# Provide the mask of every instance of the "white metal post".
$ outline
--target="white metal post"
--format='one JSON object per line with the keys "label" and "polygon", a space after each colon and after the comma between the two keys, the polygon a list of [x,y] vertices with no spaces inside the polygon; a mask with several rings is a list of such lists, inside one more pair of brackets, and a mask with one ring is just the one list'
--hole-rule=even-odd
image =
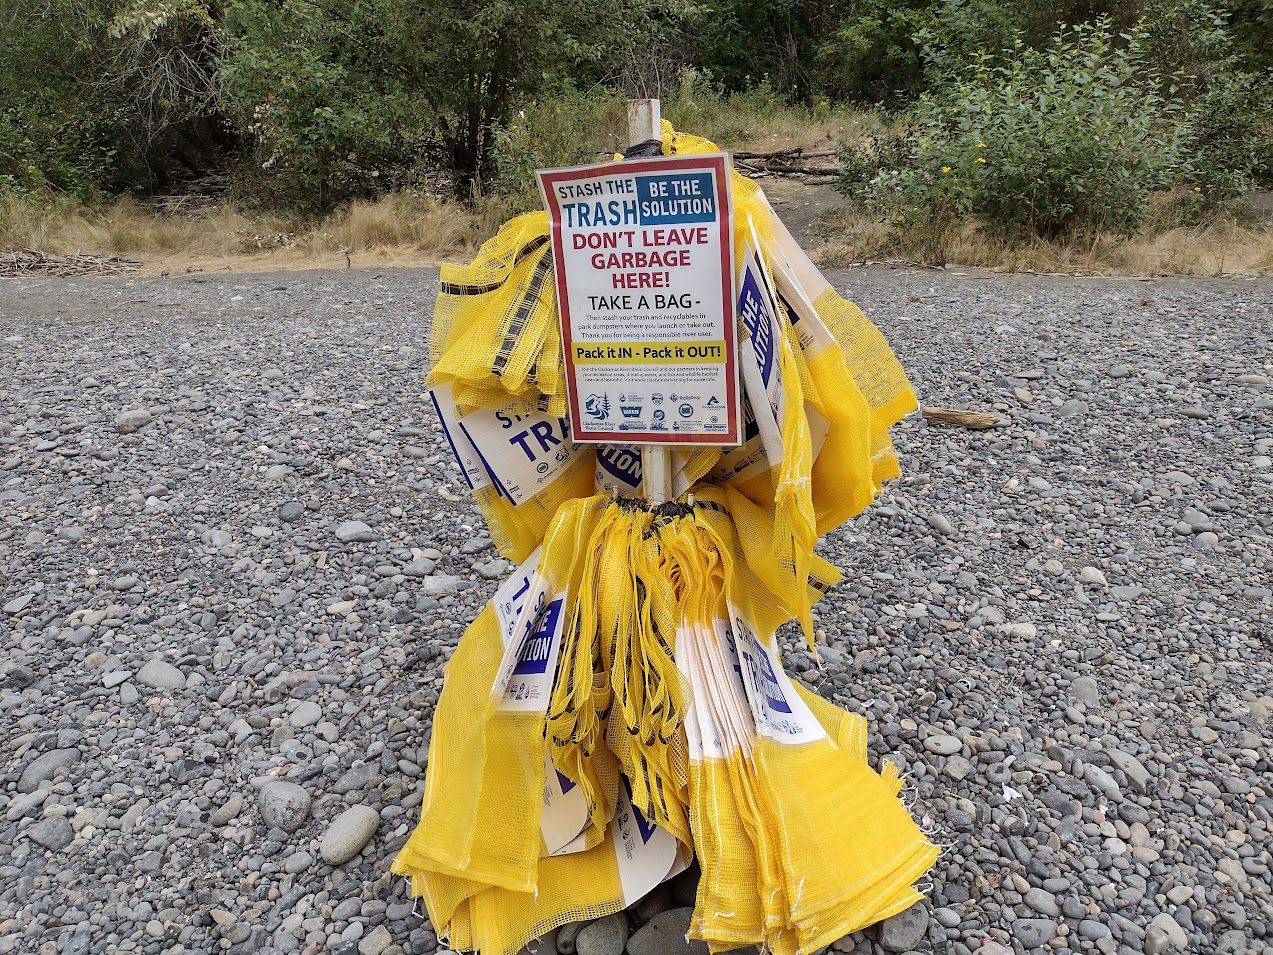
{"label": "white metal post", "polygon": [[[659,504],[672,499],[672,483],[671,456],[669,448],[663,445],[643,445],[641,452],[644,497],[652,503]],[[661,138],[661,120],[660,101],[656,99],[634,99],[627,101],[628,139],[629,146]]]}

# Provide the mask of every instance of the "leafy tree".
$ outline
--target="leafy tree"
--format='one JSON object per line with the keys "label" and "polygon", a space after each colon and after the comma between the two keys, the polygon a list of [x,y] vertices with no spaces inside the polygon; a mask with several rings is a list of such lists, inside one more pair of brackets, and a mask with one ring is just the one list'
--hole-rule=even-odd
{"label": "leafy tree", "polygon": [[468,0],[237,0],[227,10],[226,27],[230,42],[222,71],[232,115],[254,139],[264,182],[285,191],[291,200],[319,207],[418,177],[429,162],[451,171],[464,188],[480,189],[493,169],[495,136],[519,99],[530,96],[571,69],[586,69],[616,55],[656,14],[667,11],[672,0],[544,0],[485,2]]}
{"label": "leafy tree", "polygon": [[201,155],[231,142],[217,120],[215,9],[185,0],[0,0],[0,181],[0,186],[27,191],[43,189],[89,196],[99,191],[163,186],[173,165],[203,169]]}

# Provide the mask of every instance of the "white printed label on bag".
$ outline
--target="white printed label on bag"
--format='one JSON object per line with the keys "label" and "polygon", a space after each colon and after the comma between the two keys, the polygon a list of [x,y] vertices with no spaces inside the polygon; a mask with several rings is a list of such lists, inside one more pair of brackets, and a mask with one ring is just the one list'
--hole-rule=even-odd
{"label": "white printed label on bag", "polygon": [[744,395],[743,407],[744,442],[736,448],[726,449],[711,473],[712,483],[741,483],[769,470],[769,464],[761,438],[759,426],[749,397]]}
{"label": "white printed label on bag", "polygon": [[429,395],[440,421],[445,436],[452,453],[469,488],[474,490],[491,485],[491,480],[477,452],[468,437],[460,427],[458,415],[452,393],[451,383],[447,382],[429,391]]}
{"label": "white printed label on bag", "polygon": [[749,699],[758,734],[788,744],[806,743],[826,738],[825,731],[795,688],[782,666],[776,648],[760,638],[741,615],[731,608],[732,628],[739,656],[743,680]]}
{"label": "white printed label on bag", "polygon": [[594,487],[598,493],[615,494],[623,496],[635,495],[640,493],[642,482],[641,452],[638,447],[618,445],[597,445]]}
{"label": "white printed label on bag", "polygon": [[772,249],[776,253],[772,257],[776,290],[790,318],[791,326],[795,332],[804,356],[809,363],[827,348],[836,345],[836,340],[818,313],[805,289],[793,274],[790,262],[786,259],[782,249]]}
{"label": "white printed label on bag", "polygon": [[707,678],[703,670],[694,634],[687,627],[680,627],[678,631],[675,655],[675,661],[679,670],[690,684],[690,691],[687,701],[687,712],[684,724],[686,730],[688,752],[691,759],[723,758],[730,752],[725,735],[716,721],[708,697]]}
{"label": "white printed label on bag", "polygon": [[577,840],[582,849],[583,839],[577,839],[588,824],[589,816],[586,800],[582,788],[556,769],[550,755],[545,751],[545,779],[541,817],[541,832],[549,855],[566,854],[564,850]]}
{"label": "white printed label on bag", "polygon": [[504,652],[492,690],[504,711],[545,712],[550,698],[564,623],[566,594],[549,594],[546,580],[536,569],[542,549],[537,549],[498,590],[493,598],[501,635],[504,642]]}
{"label": "white printed label on bag", "polygon": [[516,505],[521,505],[552,483],[583,450],[571,440],[567,420],[537,412],[525,416],[499,410],[478,408],[461,418],[460,424],[502,493]]}
{"label": "white printed label on bag", "polygon": [[610,824],[610,837],[617,864],[625,907],[633,904],[671,875],[678,864],[677,841],[670,833],[644,817],[631,802],[628,782],[623,779],[617,795],[614,817]]}
{"label": "white printed label on bag", "polygon": [[783,461],[782,426],[784,409],[781,352],[784,344],[775,301],[756,248],[748,240],[745,244],[739,284],[738,317],[747,335],[747,345],[740,349],[741,367],[748,399],[751,403],[762,443],[771,467],[778,467]]}

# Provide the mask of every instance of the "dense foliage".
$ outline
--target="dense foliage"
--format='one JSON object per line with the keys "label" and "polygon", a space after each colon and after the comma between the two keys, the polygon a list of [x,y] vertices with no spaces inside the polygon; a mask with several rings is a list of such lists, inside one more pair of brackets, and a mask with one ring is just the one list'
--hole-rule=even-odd
{"label": "dense foliage", "polygon": [[605,136],[579,137],[578,129],[622,126],[613,104],[622,95],[660,95],[675,118],[727,138],[795,103],[807,119],[842,104],[883,109],[886,133],[844,150],[845,188],[891,217],[982,218],[998,228],[1049,234],[1079,225],[1134,228],[1152,191],[1171,187],[1188,194],[1188,214],[1203,215],[1273,177],[1270,66],[1273,61],[1273,7],[1259,0],[554,0],[0,0],[0,191],[49,198],[161,192],[210,170],[230,173],[237,194],[264,204],[318,210],[404,186],[457,189],[462,195],[521,190],[530,168],[551,158],[585,160]]}

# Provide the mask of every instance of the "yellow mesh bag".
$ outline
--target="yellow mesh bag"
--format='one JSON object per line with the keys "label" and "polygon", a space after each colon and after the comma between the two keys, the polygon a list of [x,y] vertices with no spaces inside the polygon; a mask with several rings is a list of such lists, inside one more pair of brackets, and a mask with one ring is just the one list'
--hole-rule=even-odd
{"label": "yellow mesh bag", "polygon": [[561,347],[554,277],[546,214],[534,211],[511,221],[480,249],[475,261],[467,266],[443,265],[430,344],[430,385],[450,381],[457,403],[473,406],[499,404],[515,397],[535,401],[555,417],[565,415],[566,405],[560,366]]}
{"label": "yellow mesh bag", "polygon": [[[446,670],[445,688],[435,714],[427,783],[418,826],[395,860],[394,871],[405,875],[423,871],[462,874],[471,881],[531,890],[536,886],[539,849],[539,803],[543,780],[542,746],[543,716],[500,712],[491,699],[491,689],[505,651],[494,609],[488,606],[467,630]],[[492,815],[508,814],[508,824],[492,828],[488,822]]]}
{"label": "yellow mesh bag", "polygon": [[758,786],[766,795],[765,819],[774,838],[787,898],[786,926],[798,950],[806,953],[908,907],[919,897],[911,885],[931,866],[939,850],[923,836],[897,797],[901,784],[891,763],[884,774],[874,773],[865,760],[865,722],[796,687],[784,674],[774,641],[754,630],[741,609],[734,607],[733,630],[750,684],[757,732],[751,755]]}
{"label": "yellow mesh bag", "polygon": [[[781,454],[747,478],[718,483],[721,448],[674,450],[672,487],[685,502],[654,509],[613,497],[638,488],[631,452],[553,441],[549,471],[490,466],[500,449],[483,440],[455,450],[501,552],[525,564],[470,627],[456,652],[437,711],[420,822],[393,865],[410,878],[437,930],[456,949],[508,955],[559,924],[616,912],[697,856],[702,872],[690,934],[718,952],[756,943],[777,955],[801,955],[913,903],[915,881],[937,854],[901,806],[896,768],[877,773],[867,765],[865,723],[791,683],[782,669],[773,634],[792,618],[812,637],[811,607],[840,576],[812,550],[818,536],[860,511],[898,467],[886,429],[915,405],[914,395],[879,331],[825,282],[777,219],[756,183],[732,174],[736,224],[757,247],[774,303],[782,400],[769,434],[781,431]],[[496,413],[549,428],[565,412],[561,348],[546,216],[536,212],[509,222],[468,266],[444,268],[431,342],[431,387],[444,390],[456,421],[478,424]],[[572,786],[572,813],[548,841],[551,794],[558,778]],[[707,141],[664,126],[664,153],[683,156],[717,150]],[[536,675],[520,668],[539,645],[556,647],[557,656]],[[522,608],[510,618],[509,587],[524,580]],[[557,637],[542,643],[549,617]]]}

